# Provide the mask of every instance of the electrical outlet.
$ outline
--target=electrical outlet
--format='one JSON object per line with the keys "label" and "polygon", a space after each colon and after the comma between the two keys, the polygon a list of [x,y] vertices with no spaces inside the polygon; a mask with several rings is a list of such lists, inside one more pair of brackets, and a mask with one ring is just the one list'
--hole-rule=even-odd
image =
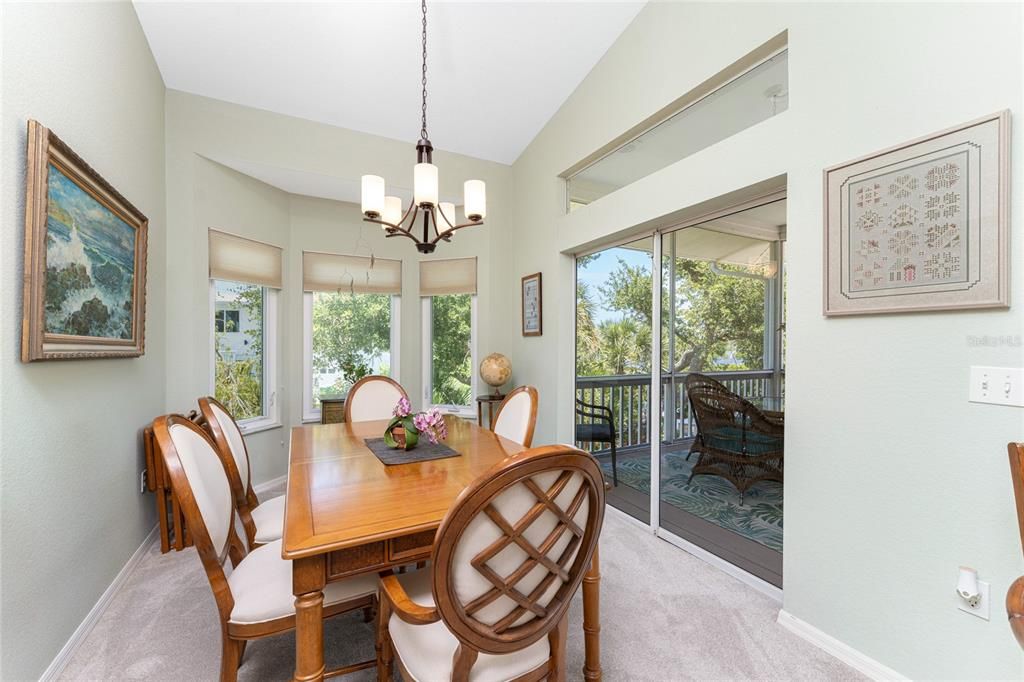
{"label": "electrical outlet", "polygon": [[973,402],[1024,407],[1024,368],[1007,368],[976,366],[971,366],[970,374],[969,400]]}
{"label": "electrical outlet", "polygon": [[140,494],[146,492],[147,488],[147,483],[148,469],[143,469],[140,475]]}
{"label": "electrical outlet", "polygon": [[978,580],[977,582],[979,597],[976,606],[972,606],[969,602],[958,595],[956,598],[960,610],[988,621],[990,618],[990,586],[988,582]]}

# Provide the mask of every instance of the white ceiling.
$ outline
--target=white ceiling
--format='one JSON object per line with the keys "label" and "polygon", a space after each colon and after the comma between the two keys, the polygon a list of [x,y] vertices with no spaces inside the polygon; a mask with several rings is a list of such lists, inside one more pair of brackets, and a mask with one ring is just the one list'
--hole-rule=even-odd
{"label": "white ceiling", "polygon": [[[420,11],[418,2],[178,2],[134,0],[135,8],[165,82],[169,88],[415,143],[420,128]],[[428,2],[428,130],[435,148],[504,163],[513,162],[642,8],[644,1],[512,2]]]}

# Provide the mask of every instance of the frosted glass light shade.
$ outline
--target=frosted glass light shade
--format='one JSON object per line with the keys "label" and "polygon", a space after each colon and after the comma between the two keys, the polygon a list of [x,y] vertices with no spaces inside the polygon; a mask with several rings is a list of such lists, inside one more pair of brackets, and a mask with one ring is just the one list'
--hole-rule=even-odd
{"label": "frosted glass light shade", "polygon": [[397,226],[402,217],[402,201],[399,197],[391,196],[384,197],[384,209],[381,215],[383,221]]}
{"label": "frosted glass light shade", "polygon": [[486,195],[485,182],[478,180],[469,180],[464,183],[464,210],[468,219],[474,221],[483,219],[486,215]]}
{"label": "frosted glass light shade", "polygon": [[438,202],[438,169],[435,165],[428,163],[417,163],[414,167],[414,199],[416,204],[421,205],[427,204],[435,206]]}
{"label": "frosted glass light shade", "polygon": [[378,216],[383,213],[385,206],[385,182],[382,177],[374,175],[363,175],[361,179],[361,204],[363,215],[374,215]]}
{"label": "frosted glass light shade", "polygon": [[454,203],[448,202],[440,202],[435,211],[435,216],[438,233],[446,232],[456,225],[456,211]]}

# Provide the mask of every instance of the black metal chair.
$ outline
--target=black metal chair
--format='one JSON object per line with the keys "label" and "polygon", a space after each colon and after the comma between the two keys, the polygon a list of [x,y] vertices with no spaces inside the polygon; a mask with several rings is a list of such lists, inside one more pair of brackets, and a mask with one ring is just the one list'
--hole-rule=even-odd
{"label": "black metal chair", "polygon": [[611,409],[606,406],[587,403],[577,397],[576,402],[576,415],[587,422],[577,422],[575,429],[576,442],[585,443],[609,443],[611,456],[613,485],[617,487],[616,436],[614,422],[614,415]]}

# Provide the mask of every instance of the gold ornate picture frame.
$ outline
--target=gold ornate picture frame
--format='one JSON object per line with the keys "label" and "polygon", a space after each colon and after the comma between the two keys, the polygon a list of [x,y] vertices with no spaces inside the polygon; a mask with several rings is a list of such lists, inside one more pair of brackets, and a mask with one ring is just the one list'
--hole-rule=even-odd
{"label": "gold ornate picture frame", "polygon": [[825,316],[1008,307],[1009,267],[1008,243],[1010,152],[1010,113],[1006,110],[826,169],[824,173],[824,311]]}
{"label": "gold ornate picture frame", "polygon": [[51,131],[36,121],[28,121],[22,338],[21,358],[23,362],[56,359],[135,357],[144,354],[146,264],[148,219]]}

